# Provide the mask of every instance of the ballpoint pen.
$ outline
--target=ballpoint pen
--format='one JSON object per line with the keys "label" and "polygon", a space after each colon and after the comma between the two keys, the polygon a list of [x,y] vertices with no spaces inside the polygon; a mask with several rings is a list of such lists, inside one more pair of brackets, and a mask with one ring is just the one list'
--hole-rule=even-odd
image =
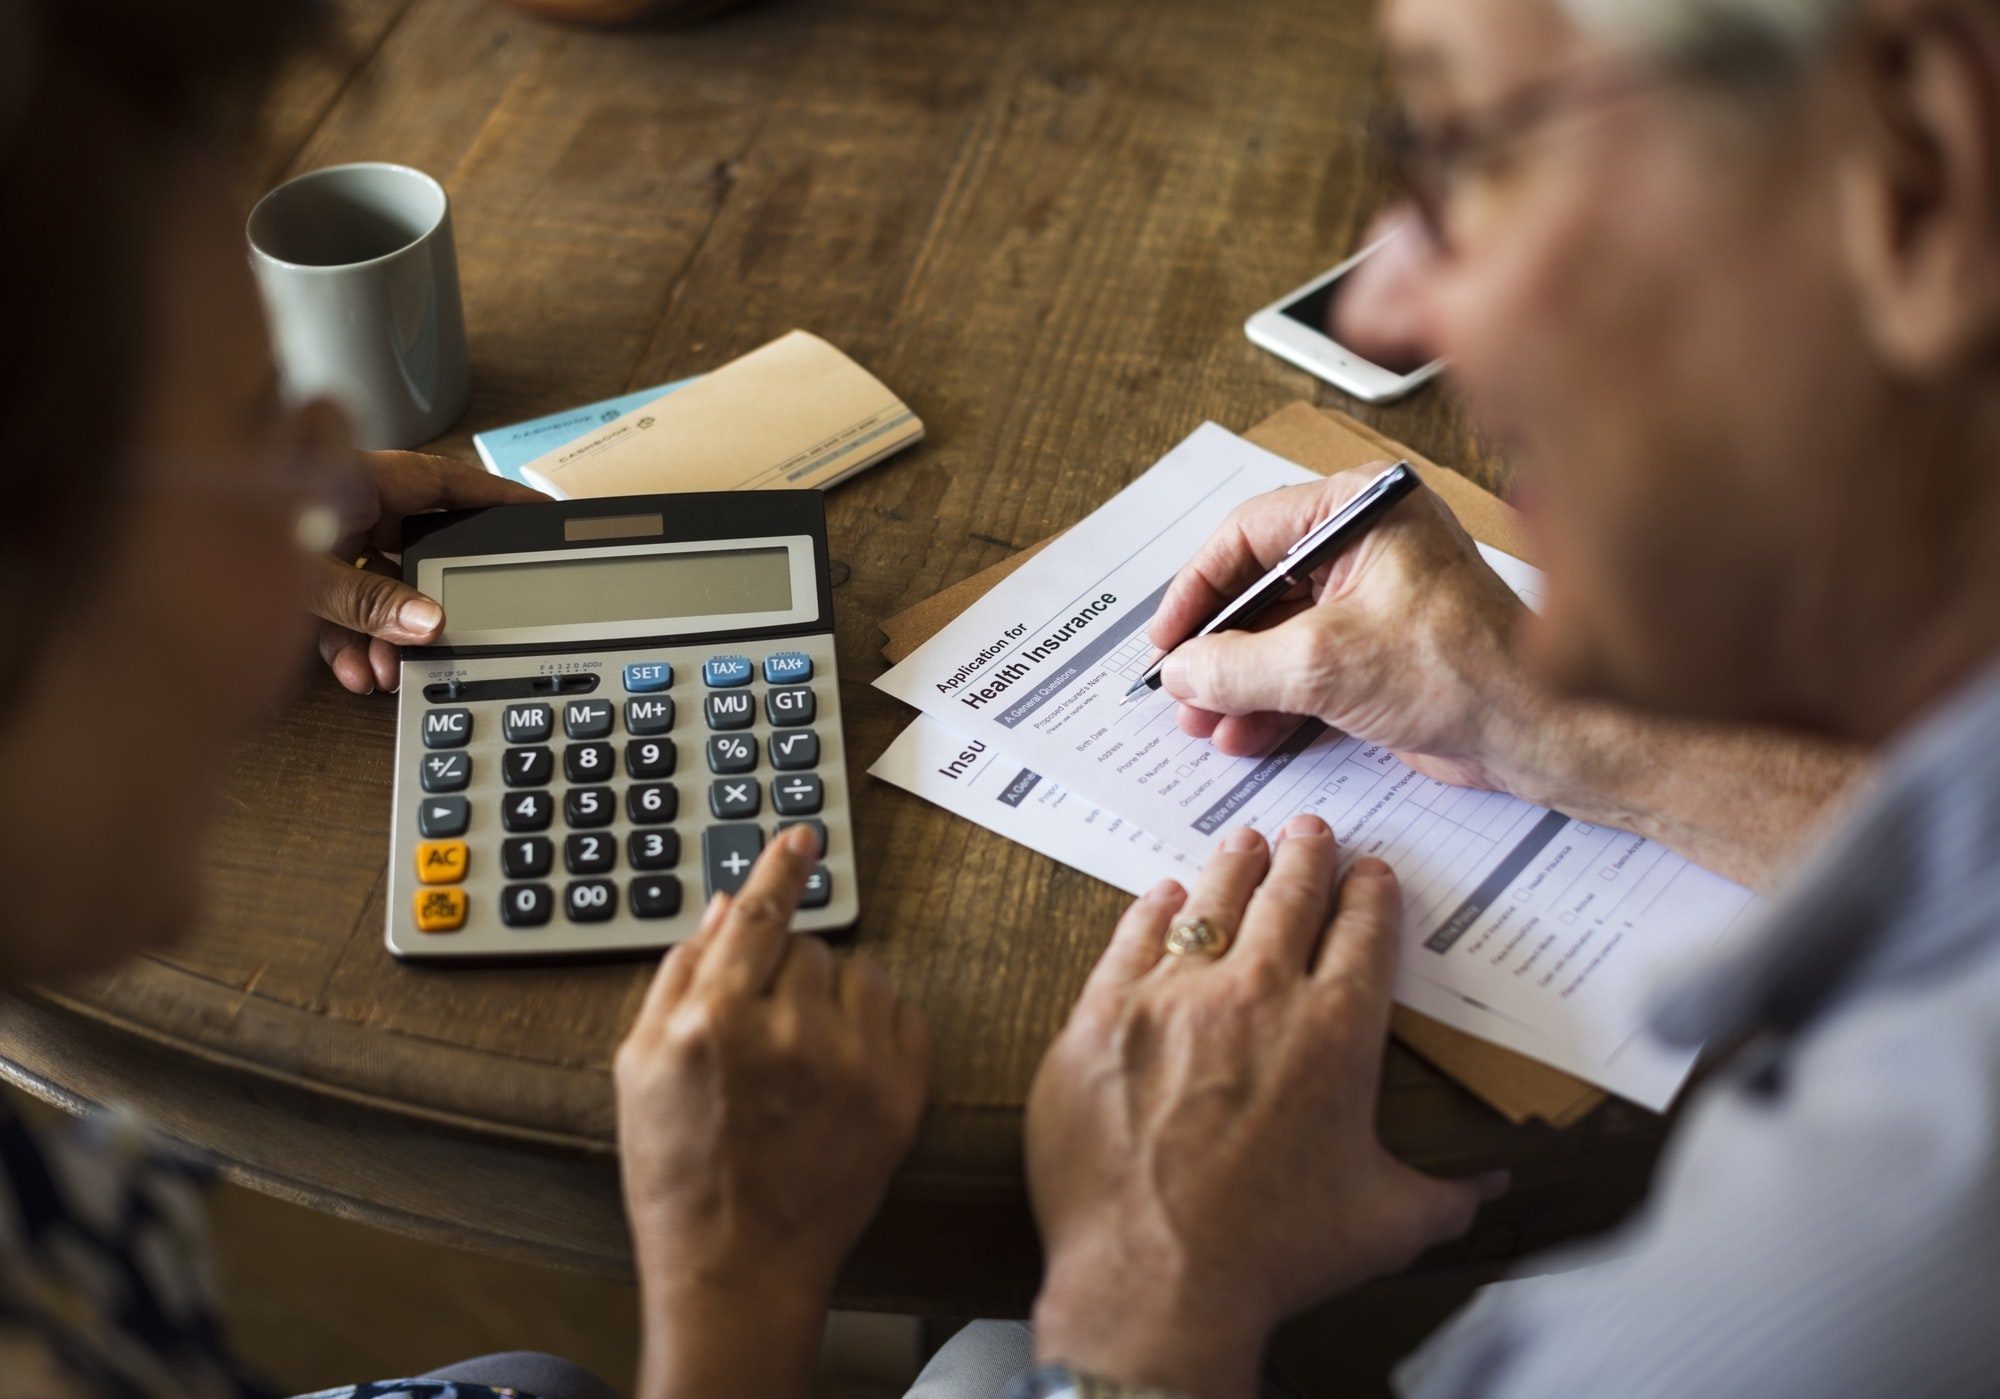
{"label": "ballpoint pen", "polygon": [[[1368,483],[1352,500],[1300,538],[1268,572],[1226,605],[1195,634],[1201,636],[1246,628],[1252,621],[1363,536],[1396,503],[1422,483],[1406,459],[1401,460]],[[1121,705],[1160,687],[1160,675],[1171,651],[1162,654],[1121,699]]]}

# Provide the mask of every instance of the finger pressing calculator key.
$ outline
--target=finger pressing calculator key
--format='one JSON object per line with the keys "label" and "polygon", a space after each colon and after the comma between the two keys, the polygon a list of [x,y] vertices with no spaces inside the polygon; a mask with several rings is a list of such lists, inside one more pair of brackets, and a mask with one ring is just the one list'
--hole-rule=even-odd
{"label": "finger pressing calculator key", "polygon": [[653,950],[692,937],[709,894],[741,888],[770,837],[797,823],[811,826],[820,848],[792,926],[802,932],[851,927],[859,913],[822,502],[818,492],[773,491],[553,503],[417,516],[405,521],[404,579],[442,602],[447,621],[438,645],[404,651],[391,831],[387,942],[394,954],[431,960],[564,957]]}

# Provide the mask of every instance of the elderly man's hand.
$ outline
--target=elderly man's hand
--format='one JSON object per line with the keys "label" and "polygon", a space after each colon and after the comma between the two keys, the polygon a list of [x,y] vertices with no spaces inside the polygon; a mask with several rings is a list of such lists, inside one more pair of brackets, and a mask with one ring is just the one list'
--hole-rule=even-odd
{"label": "elderly man's hand", "polygon": [[347,502],[346,534],[316,566],[308,607],[324,621],[319,640],[319,652],[343,687],[359,695],[397,687],[400,644],[422,645],[435,639],[444,626],[440,604],[402,582],[395,567],[383,557],[400,551],[402,517],[427,510],[547,501],[541,492],[450,458],[405,451],[359,453],[360,479],[353,499]]}
{"label": "elderly man's hand", "polygon": [[1304,715],[1386,747],[1425,774],[1459,785],[1506,787],[1498,762],[1518,733],[1530,727],[1533,689],[1522,680],[1509,652],[1509,634],[1525,610],[1440,500],[1426,489],[1406,498],[1358,543],[1315,576],[1309,593],[1268,612],[1262,628],[1187,640],[1223,604],[1275,564],[1306,531],[1338,510],[1388,463],[1253,498],[1235,511],[1172,582],[1149,629],[1150,640],[1163,651],[1177,646],[1162,672],[1162,687],[1181,701],[1180,727],[1235,755],[1261,752]]}
{"label": "elderly man's hand", "polygon": [[[1420,1174],[1393,1158],[1375,1137],[1374,1118],[1399,937],[1398,884],[1380,861],[1360,860],[1336,893],[1336,842],[1317,817],[1294,817],[1272,856],[1255,832],[1238,832],[1209,863],[1186,906],[1178,886],[1163,884],[1130,909],[1038,1075],[1027,1111],[1028,1172],[1049,1266],[1036,1311],[1038,1353],[1105,1377],[1219,1399],[1253,1394],[1262,1347],[1278,1321],[1328,1295],[1405,1264],[1426,1247],[1464,1231],[1480,1201],[1505,1181],[1447,1182]],[[1163,955],[1163,938],[1177,912],[1235,935],[1227,951],[1215,961]]]}

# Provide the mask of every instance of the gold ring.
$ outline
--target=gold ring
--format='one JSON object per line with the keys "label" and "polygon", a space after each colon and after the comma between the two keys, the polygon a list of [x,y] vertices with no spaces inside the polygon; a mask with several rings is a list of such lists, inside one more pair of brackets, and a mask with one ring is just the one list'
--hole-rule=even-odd
{"label": "gold ring", "polygon": [[1227,933],[1204,917],[1177,919],[1169,928],[1165,942],[1165,950],[1168,955],[1212,960],[1221,956],[1228,948],[1230,939]]}

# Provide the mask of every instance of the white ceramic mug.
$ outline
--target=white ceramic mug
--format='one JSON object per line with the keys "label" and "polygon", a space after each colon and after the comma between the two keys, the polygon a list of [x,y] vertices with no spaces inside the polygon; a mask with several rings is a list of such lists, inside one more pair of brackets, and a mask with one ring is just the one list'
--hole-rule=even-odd
{"label": "white ceramic mug", "polygon": [[263,296],[286,393],[294,402],[323,396],[337,402],[350,416],[357,445],[366,449],[415,447],[440,435],[462,415],[469,395],[469,367],[448,196],[437,180],[408,166],[358,162],[303,174],[269,192],[253,209],[246,224],[251,260]]}

